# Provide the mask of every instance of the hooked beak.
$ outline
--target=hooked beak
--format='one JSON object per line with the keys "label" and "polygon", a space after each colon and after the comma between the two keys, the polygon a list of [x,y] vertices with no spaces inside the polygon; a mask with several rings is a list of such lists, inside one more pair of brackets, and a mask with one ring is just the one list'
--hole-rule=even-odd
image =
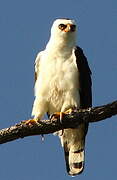
{"label": "hooked beak", "polygon": [[67,26],[64,30],[64,32],[74,32],[76,29],[76,25],[72,24],[67,24]]}

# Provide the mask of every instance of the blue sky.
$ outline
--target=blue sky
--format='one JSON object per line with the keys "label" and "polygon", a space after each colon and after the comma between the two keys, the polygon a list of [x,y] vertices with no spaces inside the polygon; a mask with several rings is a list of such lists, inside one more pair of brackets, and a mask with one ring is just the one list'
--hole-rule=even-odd
{"label": "blue sky", "polygon": [[[117,85],[116,81],[117,77],[117,0],[89,0],[91,1],[83,0],[61,0],[57,1],[53,0],[49,1],[45,0],[0,0],[0,117],[0,128],[5,128],[17,123],[21,120],[30,118],[31,111],[34,98],[33,94],[34,76],[34,62],[37,52],[44,48],[49,38],[49,33],[51,25],[54,19],[64,17],[75,19],[78,25],[78,45],[82,47],[88,59],[92,71],[93,89],[93,106],[105,104],[117,99]],[[58,138],[52,135],[46,135],[44,143],[39,136],[30,137],[11,142],[6,144],[0,145],[1,162],[0,169],[0,179],[3,180],[49,180],[67,180],[71,179],[66,172],[63,152]],[[84,174],[74,177],[74,179],[87,180],[95,179],[96,180],[102,179],[111,180],[109,179],[116,180],[117,174],[117,168],[116,164],[117,158],[116,154],[117,150],[116,136],[117,128],[116,116],[104,121],[91,124],[88,132],[86,144],[86,162]]]}

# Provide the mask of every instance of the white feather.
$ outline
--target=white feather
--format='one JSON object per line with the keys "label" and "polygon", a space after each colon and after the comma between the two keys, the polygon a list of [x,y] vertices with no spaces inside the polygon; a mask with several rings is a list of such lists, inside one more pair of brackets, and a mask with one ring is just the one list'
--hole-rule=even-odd
{"label": "white feather", "polygon": [[79,75],[75,60],[75,57],[73,48],[75,47],[76,43],[76,32],[71,32],[73,33],[66,34],[62,32],[58,29],[58,24],[67,22],[68,23],[74,23],[74,21],[70,20],[58,20],[54,22],[54,23],[51,30],[51,36],[45,50],[39,53],[36,59],[36,63],[35,70],[37,73],[37,80],[35,86],[35,99],[33,107],[32,114],[35,118],[37,118],[41,119],[43,115],[47,112],[50,114],[60,111],[62,112],[70,108],[71,107],[78,107],[80,104],[80,98],[78,90],[79,84],[78,79]]}

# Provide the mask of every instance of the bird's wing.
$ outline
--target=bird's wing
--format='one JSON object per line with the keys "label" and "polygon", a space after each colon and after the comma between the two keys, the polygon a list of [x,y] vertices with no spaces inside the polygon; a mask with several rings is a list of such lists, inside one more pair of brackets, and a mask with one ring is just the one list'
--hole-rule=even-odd
{"label": "bird's wing", "polygon": [[[76,129],[68,129],[64,130],[64,138],[63,136],[64,147],[65,157],[67,170],[69,175],[75,175],[79,174],[83,171],[84,167],[85,157],[85,137],[87,133],[88,129],[88,123],[83,123]],[[80,94],[80,108],[84,108],[84,109],[89,107],[92,106],[92,101],[91,82],[91,72],[86,58],[84,55],[83,50],[79,47],[75,47],[74,51],[75,55],[76,62],[79,74],[79,77],[80,89],[78,89],[78,90]],[[75,137],[76,141],[73,139],[69,138],[72,133],[72,137]],[[70,143],[69,147],[66,142],[70,142]]]}
{"label": "bird's wing", "polygon": [[88,64],[87,59],[84,54],[82,49],[81,48],[77,46],[76,48],[75,46],[75,50],[76,62],[79,72],[79,76],[80,88],[79,93],[80,91],[80,108],[84,108],[84,109],[92,106],[92,86],[91,75],[91,71]]}
{"label": "bird's wing", "polygon": [[39,52],[36,58],[34,65],[34,78],[35,88],[35,92],[36,90],[36,83],[39,76],[40,69],[41,57],[44,51],[40,51],[42,52]]}
{"label": "bird's wing", "polygon": [[35,84],[37,79],[37,78],[39,74],[39,67],[41,56],[41,52],[39,53],[38,54],[35,61],[34,66],[34,76]]}

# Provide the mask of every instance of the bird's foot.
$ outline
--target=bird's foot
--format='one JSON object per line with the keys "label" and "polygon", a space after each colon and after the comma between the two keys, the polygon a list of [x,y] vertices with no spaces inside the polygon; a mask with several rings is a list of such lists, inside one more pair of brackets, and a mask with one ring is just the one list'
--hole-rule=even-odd
{"label": "bird's foot", "polygon": [[73,111],[73,109],[71,108],[69,109],[68,110],[63,113],[65,114],[71,114]]}
{"label": "bird's foot", "polygon": [[[62,124],[62,120],[64,116],[64,115],[72,113],[73,109],[70,108],[70,109],[64,112],[57,112],[52,115],[50,119],[55,118],[59,118],[60,120],[61,125]],[[61,136],[62,136],[64,132],[64,129],[62,129],[61,132],[62,133],[58,135]]]}
{"label": "bird's foot", "polygon": [[36,119],[25,120],[27,121],[23,122],[27,125],[33,125],[38,124],[39,120],[39,119],[36,118]]}
{"label": "bird's foot", "polygon": [[[52,114],[50,118],[52,120],[54,118],[59,118],[60,120],[61,125],[62,124],[62,120],[64,113],[62,112],[57,112],[53,114]],[[58,134],[60,135],[58,136],[62,136],[64,132],[64,129],[63,129],[58,132],[62,132]]]}
{"label": "bird's foot", "polygon": [[72,108],[68,109],[67,111],[63,112],[55,112],[50,118],[50,119],[55,118],[59,118],[60,119],[60,123],[62,123],[62,118],[63,120],[64,115],[70,114],[74,111],[73,110]]}
{"label": "bird's foot", "polygon": [[53,118],[57,118],[58,119],[59,118],[60,119],[60,123],[62,123],[62,119],[64,114],[63,112],[56,112],[53,114],[52,115],[50,118],[52,121]]}

